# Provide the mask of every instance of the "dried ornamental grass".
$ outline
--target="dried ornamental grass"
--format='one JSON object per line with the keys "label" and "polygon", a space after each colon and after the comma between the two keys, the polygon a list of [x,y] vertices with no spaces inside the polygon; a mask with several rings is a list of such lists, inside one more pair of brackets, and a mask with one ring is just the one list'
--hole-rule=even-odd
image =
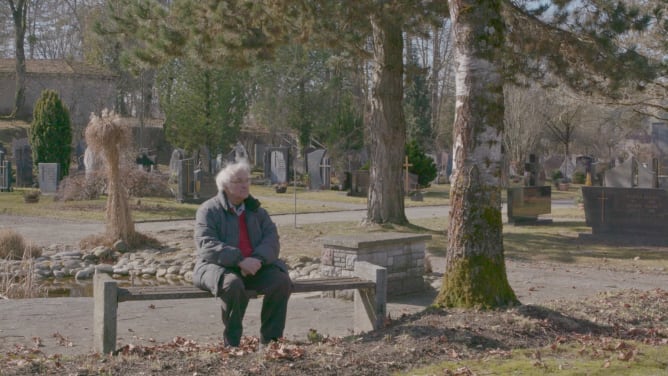
{"label": "dried ornamental grass", "polygon": [[93,151],[102,155],[104,159],[108,178],[108,196],[106,212],[106,235],[112,239],[121,239],[127,243],[134,238],[135,229],[128,203],[128,193],[121,183],[120,168],[120,155],[124,154],[131,142],[131,131],[129,126],[123,122],[120,116],[113,112],[105,109],[100,116],[92,115],[85,132],[86,142]]}
{"label": "dried ornamental grass", "polygon": [[32,258],[41,256],[41,249],[35,247],[31,244],[26,244],[23,236],[16,231],[8,228],[6,229],[0,229],[0,258],[4,259],[19,260],[25,255]]}

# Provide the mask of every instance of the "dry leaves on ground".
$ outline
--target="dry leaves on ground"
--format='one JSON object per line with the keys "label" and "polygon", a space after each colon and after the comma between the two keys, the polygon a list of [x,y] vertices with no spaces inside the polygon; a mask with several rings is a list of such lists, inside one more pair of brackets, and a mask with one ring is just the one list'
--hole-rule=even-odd
{"label": "dry leaves on ground", "polygon": [[[556,300],[542,306],[527,305],[499,311],[477,311],[456,309],[432,310],[391,320],[386,328],[359,336],[347,338],[334,338],[313,335],[314,343],[278,342],[259,350],[257,338],[245,337],[240,348],[225,348],[222,343],[202,344],[179,337],[168,343],[150,346],[126,345],[113,356],[81,356],[65,359],[59,356],[44,357],[37,348],[20,348],[0,356],[0,365],[5,375],[49,374],[96,374],[133,375],[157,373],[164,375],[207,375],[211,374],[250,375],[256,374],[325,375],[376,375],[402,371],[446,360],[484,359],[488,358],[503,359],[510,357],[512,349],[527,349],[536,367],[541,367],[544,352],[555,356],[561,346],[577,344],[580,353],[589,357],[601,357],[602,368],[614,361],[632,362],[638,353],[632,342],[658,346],[668,346],[668,291],[658,289],[649,291],[632,290],[616,293],[605,293],[577,301]],[[460,375],[473,374],[465,366],[445,374]]]}

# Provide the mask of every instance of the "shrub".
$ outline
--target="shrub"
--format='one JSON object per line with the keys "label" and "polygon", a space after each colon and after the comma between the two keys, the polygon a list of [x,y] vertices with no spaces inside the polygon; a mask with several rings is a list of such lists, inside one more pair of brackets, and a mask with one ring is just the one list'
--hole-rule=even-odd
{"label": "shrub", "polygon": [[583,172],[578,171],[573,174],[572,181],[576,184],[584,184],[586,180],[586,174]]}
{"label": "shrub", "polygon": [[36,189],[32,189],[24,191],[23,196],[24,202],[29,203],[35,203],[39,201],[40,193],[40,191]]}
{"label": "shrub", "polygon": [[29,132],[29,136],[32,153],[34,168],[36,169],[39,163],[59,163],[62,176],[66,176],[69,171],[72,149],[71,145],[72,141],[72,135],[69,111],[60,99],[57,93],[52,90],[44,90],[35,105],[33,113],[33,120]]}
{"label": "shrub", "polygon": [[148,172],[135,168],[124,175],[123,180],[123,184],[127,187],[129,195],[133,197],[172,197],[173,195],[170,190],[168,182],[169,178],[169,175],[158,172]]}
{"label": "shrub", "polygon": [[[105,173],[97,172],[86,174],[78,174],[67,177],[60,183],[56,198],[59,200],[68,201],[92,200],[97,198],[106,193],[107,182]],[[130,197],[174,197],[169,188],[168,180],[169,175],[157,172],[148,172],[132,168],[123,174],[122,179],[122,184],[127,190]]]}
{"label": "shrub", "polygon": [[432,181],[437,177],[437,168],[433,159],[426,155],[416,140],[413,140],[406,145],[405,151],[409,162],[412,166],[409,171],[418,175],[418,185],[421,187],[428,187]]}
{"label": "shrub", "polygon": [[26,243],[22,235],[12,229],[0,229],[0,258],[4,259],[19,260],[26,254],[32,258],[41,256],[41,250],[31,244],[26,244]]}
{"label": "shrub", "polygon": [[557,169],[552,172],[551,177],[552,183],[556,186],[562,181],[563,177],[563,175],[561,171]]}
{"label": "shrub", "polygon": [[62,180],[59,185],[58,191],[56,195],[56,199],[64,201],[72,201],[91,200],[99,198],[104,193],[106,186],[105,175],[97,172],[87,173],[89,174],[78,173],[67,177]]}

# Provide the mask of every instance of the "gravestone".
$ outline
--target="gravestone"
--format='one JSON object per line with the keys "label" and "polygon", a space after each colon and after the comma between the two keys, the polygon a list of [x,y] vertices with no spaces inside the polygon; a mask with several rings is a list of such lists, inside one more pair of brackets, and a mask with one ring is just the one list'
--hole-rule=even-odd
{"label": "gravestone", "polygon": [[369,170],[357,170],[352,172],[351,173],[351,189],[348,195],[351,196],[361,197],[365,197],[368,195],[368,191],[370,182]]}
{"label": "gravestone", "polygon": [[605,172],[604,181],[604,187],[629,188],[633,186],[633,164],[635,163],[632,156],[622,163],[610,169]]}
{"label": "gravestone", "polygon": [[28,138],[14,139],[12,145],[12,154],[14,158],[16,172],[14,185],[21,187],[28,187],[32,186],[34,182],[33,173],[33,164],[32,153]]}
{"label": "gravestone", "polygon": [[84,157],[85,151],[87,147],[85,141],[86,140],[80,139],[77,143],[77,145],[75,149],[75,154],[77,165],[77,171],[84,172],[85,170]]}
{"label": "gravestone", "polygon": [[647,236],[663,240],[668,244],[668,195],[668,191],[662,189],[644,188],[592,187],[583,186],[582,191],[584,202],[586,224],[592,228],[592,233],[613,236],[626,236],[632,238]]}
{"label": "gravestone", "polygon": [[272,184],[286,184],[289,180],[288,172],[289,170],[289,149],[286,147],[271,147],[266,150],[264,158],[264,166],[265,178],[269,179]]}
{"label": "gravestone", "polygon": [[537,161],[536,154],[529,154],[529,161],[525,163],[524,169],[527,176],[525,180],[525,186],[532,186],[530,187],[538,186],[538,175],[540,167]]}
{"label": "gravestone", "polygon": [[328,157],[324,157],[323,162],[320,166],[321,175],[322,179],[322,188],[325,189],[330,189],[331,187],[331,167],[330,158]]}
{"label": "gravestone", "polygon": [[[535,186],[533,187],[515,187],[507,188],[507,212],[508,222],[514,224],[527,224],[538,223],[540,215],[551,213],[551,186]],[[551,222],[546,220],[540,220],[543,221]]]}
{"label": "gravestone", "polygon": [[86,147],[84,154],[84,159],[83,157],[84,163],[85,173],[86,177],[90,177],[97,173],[102,171],[104,167],[104,161],[102,156],[97,152],[93,151],[93,149]]}
{"label": "gravestone", "polygon": [[177,148],[172,151],[169,163],[169,166],[170,174],[174,176],[178,174],[179,168],[178,163],[179,165],[179,161],[185,158],[185,151],[182,149]]}
{"label": "gravestone", "polygon": [[265,166],[265,159],[268,146],[269,145],[259,144],[255,144],[254,147],[254,157],[255,165],[259,167],[264,171],[266,171]]}
{"label": "gravestone", "polygon": [[573,173],[575,172],[575,165],[570,158],[564,158],[563,162],[559,168],[564,178],[568,179],[569,182],[572,177]]}
{"label": "gravestone", "polygon": [[0,142],[0,192],[8,192],[12,191],[12,170],[11,163],[6,157],[6,151]]}
{"label": "gravestone", "polygon": [[176,167],[175,171],[177,187],[176,194],[176,198],[177,202],[183,203],[189,198],[197,196],[197,188],[195,171],[194,158],[189,158],[187,159],[183,159],[176,161]]}
{"label": "gravestone", "polygon": [[641,164],[632,156],[622,163],[605,172],[604,181],[604,186],[614,188],[631,188],[635,187],[642,188],[654,188],[656,180],[656,172],[652,171]]}
{"label": "gravestone", "polygon": [[38,180],[40,192],[43,194],[55,194],[57,191],[58,185],[60,178],[60,163],[38,163]]}
{"label": "gravestone", "polygon": [[655,177],[656,175],[654,171],[642,164],[639,164],[637,171],[636,186],[646,188],[659,188],[655,184]]}
{"label": "gravestone", "polygon": [[327,150],[325,149],[317,149],[312,151],[307,154],[307,167],[309,179],[309,189],[316,190],[325,189],[323,169],[323,164]]}
{"label": "gravestone", "polygon": [[552,176],[554,171],[559,169],[562,164],[564,160],[564,157],[560,155],[553,155],[544,159],[541,165],[542,170],[544,171],[546,176]]}
{"label": "gravestone", "polygon": [[[508,222],[514,224],[533,224],[538,223],[538,216],[551,213],[551,186],[537,185],[544,182],[540,178],[542,168],[534,154],[529,154],[529,161],[525,163],[525,187],[513,187],[507,188],[507,212]],[[548,220],[541,220],[541,222],[552,222]]]}
{"label": "gravestone", "polygon": [[248,155],[246,150],[242,143],[238,141],[235,146],[233,150],[234,154],[234,160],[238,162],[239,161],[243,159],[249,160],[248,159]]}
{"label": "gravestone", "polygon": [[660,167],[660,175],[668,175],[668,123],[663,122],[659,123],[652,123],[652,140],[655,150],[655,157],[659,159]]}

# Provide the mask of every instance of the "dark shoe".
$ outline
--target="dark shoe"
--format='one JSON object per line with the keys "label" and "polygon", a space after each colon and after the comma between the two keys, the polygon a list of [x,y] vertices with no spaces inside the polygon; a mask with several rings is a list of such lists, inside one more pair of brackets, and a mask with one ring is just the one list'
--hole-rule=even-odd
{"label": "dark shoe", "polygon": [[262,344],[266,345],[271,343],[272,342],[278,342],[279,340],[279,338],[275,338],[275,337],[273,338],[266,339],[264,338],[260,338],[260,344]]}
{"label": "dark shoe", "polygon": [[224,338],[224,347],[228,348],[229,347],[234,348],[239,347],[239,345],[240,341],[235,341],[237,342],[232,341],[227,338]]}

